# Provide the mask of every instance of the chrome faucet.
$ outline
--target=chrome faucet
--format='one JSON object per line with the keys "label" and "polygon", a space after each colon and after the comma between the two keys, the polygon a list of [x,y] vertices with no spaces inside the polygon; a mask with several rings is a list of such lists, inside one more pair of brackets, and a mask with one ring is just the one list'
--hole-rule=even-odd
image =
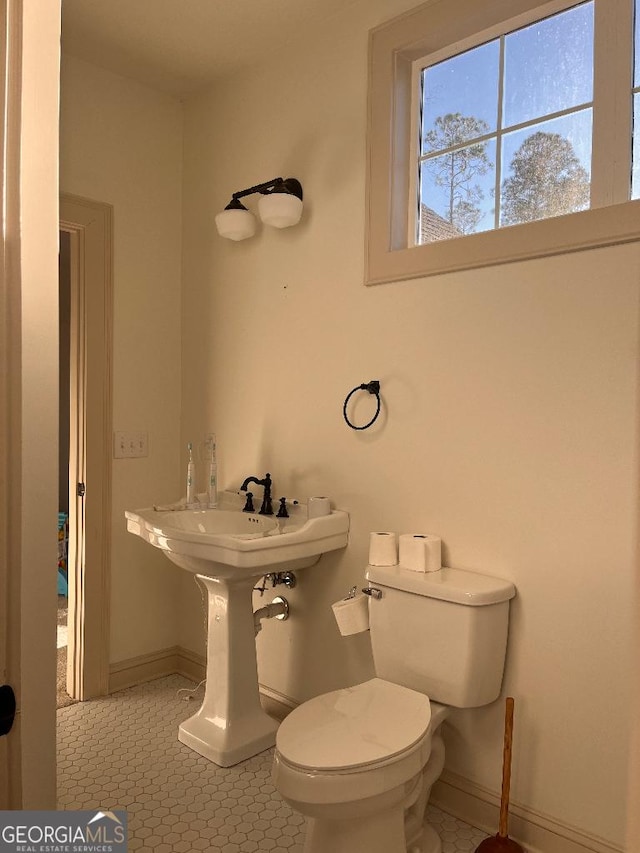
{"label": "chrome faucet", "polygon": [[[267,515],[273,515],[273,511],[271,497],[271,492],[272,482],[270,474],[267,472],[263,480],[259,479],[254,476],[249,477],[245,479],[241,487],[241,491],[247,491],[248,486],[251,482],[264,487],[264,492],[262,504],[258,514]],[[248,499],[243,511],[254,511],[251,501]]]}

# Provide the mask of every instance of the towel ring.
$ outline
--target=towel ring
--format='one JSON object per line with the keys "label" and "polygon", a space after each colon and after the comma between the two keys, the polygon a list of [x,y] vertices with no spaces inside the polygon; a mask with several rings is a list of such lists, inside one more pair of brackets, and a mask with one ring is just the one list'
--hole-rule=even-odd
{"label": "towel ring", "polygon": [[[380,382],[377,380],[373,380],[368,383],[362,383],[351,390],[344,401],[343,410],[343,416],[345,421],[349,427],[355,430],[364,430],[372,426],[378,417],[381,411]],[[369,422],[361,426],[357,426],[350,421],[347,412],[347,407],[351,398],[356,392],[362,390],[366,390],[371,394],[376,396],[377,400],[377,404],[375,413]]]}

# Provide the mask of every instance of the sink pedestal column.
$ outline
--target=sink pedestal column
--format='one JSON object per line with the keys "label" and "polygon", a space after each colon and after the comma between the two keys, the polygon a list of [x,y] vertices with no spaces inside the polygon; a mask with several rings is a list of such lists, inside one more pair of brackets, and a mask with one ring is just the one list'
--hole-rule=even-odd
{"label": "sink pedestal column", "polygon": [[262,710],[259,693],[252,600],[255,578],[231,579],[218,579],[197,575],[198,579],[208,590],[208,628],[206,686],[204,700],[199,711],[179,726],[178,740],[222,767],[234,765],[274,745],[278,723]]}

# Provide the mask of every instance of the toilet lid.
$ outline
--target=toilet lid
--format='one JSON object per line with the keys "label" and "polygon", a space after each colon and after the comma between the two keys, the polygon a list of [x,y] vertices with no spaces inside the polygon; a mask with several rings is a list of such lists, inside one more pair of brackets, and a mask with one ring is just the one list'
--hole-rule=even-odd
{"label": "toilet lid", "polygon": [[325,770],[351,769],[385,760],[409,749],[426,735],[431,717],[430,703],[427,696],[410,689],[375,678],[357,686],[324,694],[302,704],[286,717],[277,731],[276,748],[286,762],[306,769]]}

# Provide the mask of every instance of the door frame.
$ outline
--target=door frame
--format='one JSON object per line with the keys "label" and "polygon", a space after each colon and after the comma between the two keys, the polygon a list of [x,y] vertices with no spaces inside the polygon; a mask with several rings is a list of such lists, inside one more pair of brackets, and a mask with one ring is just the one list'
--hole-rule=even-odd
{"label": "door frame", "polygon": [[0,111],[2,115],[0,180],[4,205],[0,286],[0,534],[0,661],[4,678],[14,689],[17,705],[13,729],[0,740],[0,795],[3,809],[55,808],[55,592],[56,586],[55,557],[57,488],[58,334],[57,326],[58,234],[58,133],[61,0],[36,5],[16,0],[4,0],[0,9],[1,66]]}
{"label": "door frame", "polygon": [[[112,468],[111,463],[112,412],[113,246],[113,209],[110,205],[62,192],[60,199],[60,230],[69,233],[71,240],[70,444],[69,463],[69,548],[68,569],[69,591],[67,691],[75,699],[84,700],[109,693],[109,662]],[[85,483],[85,496],[77,495],[78,483]]]}
{"label": "door frame", "polygon": [[[18,171],[10,166],[16,163],[19,145],[19,105],[20,67],[16,57],[19,52],[16,29],[10,27],[7,3],[0,5],[0,28],[3,60],[0,64],[0,95],[2,102],[0,129],[0,162],[8,167],[1,170],[1,197],[6,199],[6,221],[3,215],[3,229],[0,235],[0,550],[0,677],[2,685],[15,679],[15,663],[11,666],[9,647],[16,632],[11,606],[18,598],[9,585],[9,567],[19,553],[19,538],[15,533],[16,509],[14,489],[17,473],[15,453],[17,449],[14,437],[20,431],[18,387],[16,381],[16,361],[19,357],[19,342],[16,338],[15,318],[18,307],[19,291],[13,285],[19,273],[15,268],[19,258],[18,230],[19,202]],[[10,808],[13,793],[10,781],[10,751],[9,737],[0,737],[0,809]],[[14,735],[15,752],[20,750],[19,730]],[[18,787],[19,780],[14,779],[14,788]],[[14,761],[14,771],[20,768]]]}

